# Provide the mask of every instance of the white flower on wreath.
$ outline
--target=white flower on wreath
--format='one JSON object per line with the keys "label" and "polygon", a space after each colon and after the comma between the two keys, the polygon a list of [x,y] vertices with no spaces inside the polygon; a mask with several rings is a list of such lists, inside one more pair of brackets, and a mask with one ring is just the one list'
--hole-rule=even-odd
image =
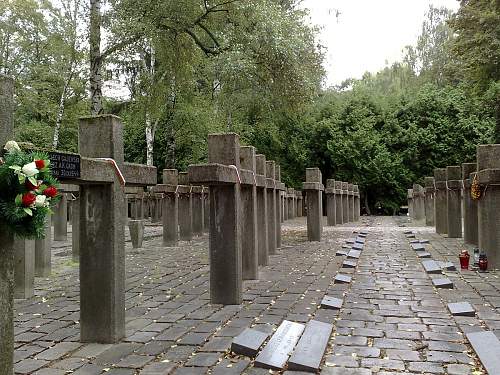
{"label": "white flower on wreath", "polygon": [[46,202],[47,197],[44,195],[38,195],[36,196],[35,205],[37,207],[43,207],[49,202]]}
{"label": "white flower on wreath", "polygon": [[5,144],[4,148],[7,152],[22,151],[17,143],[18,142],[13,141],[9,141]]}
{"label": "white flower on wreath", "polygon": [[32,177],[39,173],[39,171],[36,167],[36,163],[34,161],[23,166],[21,170],[26,177]]}

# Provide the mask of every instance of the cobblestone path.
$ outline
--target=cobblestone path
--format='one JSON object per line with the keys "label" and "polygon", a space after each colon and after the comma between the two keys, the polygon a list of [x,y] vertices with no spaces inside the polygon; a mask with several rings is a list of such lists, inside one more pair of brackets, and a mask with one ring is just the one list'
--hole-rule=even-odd
{"label": "cobblestone path", "polygon": [[[244,304],[237,306],[210,305],[208,299],[208,262],[207,237],[203,236],[175,248],[162,248],[159,228],[147,227],[149,236],[141,250],[134,251],[127,242],[126,340],[116,345],[79,343],[79,324],[78,267],[70,261],[68,243],[54,246],[54,276],[36,280],[36,298],[16,302],[15,328],[16,332],[15,373],[56,375],[71,373],[78,375],[105,374],[119,375],[206,374],[269,374],[268,370],[254,368],[250,359],[233,355],[228,352],[232,339],[249,326],[271,333],[284,319],[303,323],[313,319],[333,323],[335,327],[322,368],[322,374],[387,374],[391,373],[446,374],[480,374],[484,372],[463,334],[473,330],[490,329],[500,337],[500,272],[446,271],[446,275],[454,282],[454,289],[435,289],[429,276],[425,271],[402,231],[413,228],[419,238],[430,239],[428,249],[435,260],[451,261],[458,266],[458,252],[463,244],[458,240],[447,239],[432,233],[432,227],[400,228],[403,218],[373,217],[363,219],[363,224],[326,227],[322,243],[306,243],[305,220],[301,218],[284,224],[283,247],[260,272],[260,280],[245,282]],[[345,257],[336,256],[336,252],[359,228],[369,232],[364,250],[355,269],[339,269]],[[476,317],[452,317],[447,308],[447,302],[468,301],[476,308]],[[346,298],[341,311],[320,309],[319,305],[325,294]],[[351,284],[332,284],[337,271],[353,275]]]}

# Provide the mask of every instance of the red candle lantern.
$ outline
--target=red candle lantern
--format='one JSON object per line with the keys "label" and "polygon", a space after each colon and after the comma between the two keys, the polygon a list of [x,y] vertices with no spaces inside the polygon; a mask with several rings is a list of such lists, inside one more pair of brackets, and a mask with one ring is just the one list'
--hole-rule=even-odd
{"label": "red candle lantern", "polygon": [[482,271],[486,271],[488,267],[488,260],[486,255],[484,252],[480,254],[479,259],[479,269]]}
{"label": "red candle lantern", "polygon": [[459,256],[460,263],[461,269],[468,269],[470,256],[467,250],[462,250],[462,251]]}

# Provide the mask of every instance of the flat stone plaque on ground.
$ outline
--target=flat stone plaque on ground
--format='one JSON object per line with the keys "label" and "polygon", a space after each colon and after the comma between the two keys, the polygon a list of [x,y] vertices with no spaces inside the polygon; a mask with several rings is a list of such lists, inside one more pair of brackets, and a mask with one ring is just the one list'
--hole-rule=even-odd
{"label": "flat stone plaque on ground", "polygon": [[351,249],[351,246],[347,245],[343,245],[342,248],[345,249]]}
{"label": "flat stone plaque on ground", "polygon": [[260,348],[267,338],[269,336],[265,333],[254,329],[247,328],[243,332],[233,339],[231,347],[231,351],[237,354],[243,355],[251,357],[255,356],[258,352]]}
{"label": "flat stone plaque on ground", "polygon": [[366,238],[367,234],[360,233],[359,235],[358,233],[358,237],[362,238]]}
{"label": "flat stone plaque on ground", "polygon": [[432,281],[433,285],[437,288],[446,289],[453,289],[453,283],[450,279],[446,278],[441,278],[437,279],[433,279]]}
{"label": "flat stone plaque on ground", "polygon": [[318,371],[330,337],[333,329],[333,325],[313,320],[311,320],[306,326],[305,330],[296,347],[289,361],[288,368],[290,370],[314,372]]}
{"label": "flat stone plaque on ground", "polygon": [[350,244],[351,245],[355,243],[355,239],[347,239],[346,242],[346,244]]}
{"label": "flat stone plaque on ground", "polygon": [[347,255],[348,252],[344,250],[339,250],[336,252],[336,256],[343,256]]}
{"label": "flat stone plaque on ground", "polygon": [[410,230],[407,230],[403,232],[405,235],[412,234],[414,233]]}
{"label": "flat stone plaque on ground", "polygon": [[360,231],[360,235],[366,235],[364,236],[368,235],[368,232],[367,231]]}
{"label": "flat stone plaque on ground", "polygon": [[466,334],[466,336],[480,360],[489,375],[500,375],[500,342],[493,332],[489,331],[484,332],[475,332]]}
{"label": "flat stone plaque on ground", "polygon": [[419,251],[418,253],[417,251],[417,256],[420,258],[431,258],[431,254],[427,252],[423,251]]}
{"label": "flat stone plaque on ground", "polygon": [[363,250],[364,246],[364,245],[356,243],[352,246],[352,249],[359,251]]}
{"label": "flat stone plaque on ground", "polygon": [[424,244],[428,244],[431,242],[427,239],[422,239],[421,238],[420,243]]}
{"label": "flat stone plaque on ground", "polygon": [[347,255],[348,258],[357,259],[359,259],[361,254],[361,251],[352,249],[354,250],[350,250],[348,254]]}
{"label": "flat stone plaque on ground", "polygon": [[337,274],[334,279],[334,283],[338,284],[345,283],[350,283],[352,279],[350,276],[342,274]]}
{"label": "flat stone plaque on ground", "polygon": [[357,262],[356,261],[346,260],[342,263],[342,268],[355,268],[357,266]]}
{"label": "flat stone plaque on ground", "polygon": [[420,240],[414,239],[416,240],[412,240],[411,239],[410,244],[416,244],[420,243]]}
{"label": "flat stone plaque on ground", "polygon": [[414,251],[425,251],[426,249],[424,245],[419,243],[412,243],[411,246]]}
{"label": "flat stone plaque on ground", "polygon": [[357,243],[364,244],[366,240],[364,238],[360,237],[356,238],[355,242]]}
{"label": "flat stone plaque on ground", "polygon": [[470,303],[466,302],[459,302],[455,303],[450,303],[448,304],[448,308],[453,316],[461,316],[474,317],[475,315],[475,311],[473,307]]}
{"label": "flat stone plaque on ground", "polygon": [[407,237],[405,238],[412,239],[416,238],[415,234],[409,234],[405,236]]}
{"label": "flat stone plaque on ground", "polygon": [[327,296],[325,295],[321,303],[321,307],[327,309],[339,309],[341,308],[343,304],[343,300],[335,297]]}
{"label": "flat stone plaque on ground", "polygon": [[254,366],[277,370],[283,369],[287,361],[302,333],[305,327],[301,324],[285,320],[284,320],[274,334],[267,344],[257,357]]}
{"label": "flat stone plaque on ground", "polygon": [[433,260],[426,260],[421,262],[426,272],[430,274],[440,274],[442,273],[442,269],[441,268],[437,262]]}
{"label": "flat stone plaque on ground", "polygon": [[441,268],[442,270],[449,271],[455,271],[457,270],[455,265],[451,262],[445,262],[439,261],[438,264]]}

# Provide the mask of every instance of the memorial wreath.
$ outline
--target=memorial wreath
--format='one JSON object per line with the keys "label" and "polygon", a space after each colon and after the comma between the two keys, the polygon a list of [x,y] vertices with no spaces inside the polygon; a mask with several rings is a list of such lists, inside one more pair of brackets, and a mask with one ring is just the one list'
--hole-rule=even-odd
{"label": "memorial wreath", "polygon": [[16,236],[22,238],[43,238],[45,234],[45,219],[60,198],[58,191],[58,182],[52,175],[50,169],[50,162],[47,153],[34,151],[28,152],[23,151],[15,141],[8,141],[4,148],[3,155],[0,159],[0,223]]}

